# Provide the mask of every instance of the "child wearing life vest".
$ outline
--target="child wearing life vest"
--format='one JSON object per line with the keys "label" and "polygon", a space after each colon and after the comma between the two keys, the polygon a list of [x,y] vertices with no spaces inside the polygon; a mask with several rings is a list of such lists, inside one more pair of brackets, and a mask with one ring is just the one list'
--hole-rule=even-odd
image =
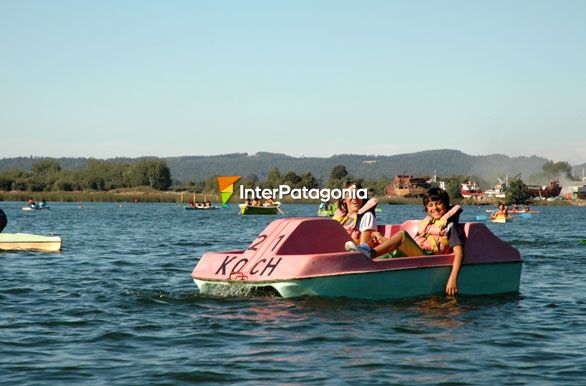
{"label": "child wearing life vest", "polygon": [[[345,244],[345,249],[349,251],[358,251],[370,258],[374,258],[385,254],[397,248],[400,244],[403,237],[403,230],[389,239],[388,239],[378,232],[376,223],[375,210],[377,202],[377,198],[372,198],[368,200],[360,198],[355,194],[352,198],[350,194],[338,201],[338,208],[334,214],[333,219],[341,223],[353,240],[349,241]],[[361,184],[354,182],[347,184],[346,189],[357,191],[362,188]]]}
{"label": "child wearing life vest", "polygon": [[438,188],[432,188],[427,190],[423,198],[423,206],[428,215],[419,223],[418,232],[414,239],[421,248],[434,254],[442,254],[453,253],[454,257],[451,272],[445,290],[447,295],[452,296],[457,294],[457,279],[462,264],[464,239],[459,224],[459,215],[461,212],[459,205],[451,206],[449,196],[445,190]]}
{"label": "child wearing life vest", "polygon": [[509,214],[507,206],[502,202],[499,202],[498,205],[497,210],[496,210],[491,214],[490,218],[493,219],[497,218],[498,217],[509,217]]}

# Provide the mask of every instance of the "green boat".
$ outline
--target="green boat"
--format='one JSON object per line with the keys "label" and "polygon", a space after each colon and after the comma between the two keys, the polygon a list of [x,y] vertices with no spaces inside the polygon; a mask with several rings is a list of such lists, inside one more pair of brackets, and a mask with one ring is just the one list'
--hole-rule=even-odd
{"label": "green boat", "polygon": [[[332,217],[335,213],[337,209],[337,205],[336,205],[330,209],[326,209],[318,208],[318,210],[317,215],[321,217]],[[378,208],[379,207],[375,208],[375,213],[379,213],[383,212],[382,208]]]}
{"label": "green boat", "polygon": [[276,205],[262,206],[255,206],[244,204],[239,204],[240,211],[242,215],[273,215],[282,212],[279,207],[281,203],[276,203]]}
{"label": "green boat", "polygon": [[337,209],[338,208],[337,203],[332,204],[326,203],[322,203],[318,208],[318,210],[317,215],[321,217],[330,217],[334,215]]}
{"label": "green boat", "polygon": [[318,210],[318,216],[323,217],[330,217],[334,215],[335,211],[336,210]]}

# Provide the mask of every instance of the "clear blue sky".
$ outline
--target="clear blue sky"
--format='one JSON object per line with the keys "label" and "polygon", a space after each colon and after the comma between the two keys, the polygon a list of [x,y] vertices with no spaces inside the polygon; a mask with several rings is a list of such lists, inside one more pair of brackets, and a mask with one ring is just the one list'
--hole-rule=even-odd
{"label": "clear blue sky", "polygon": [[0,157],[29,156],[135,157],[140,155],[173,156],[268,151],[300,156],[328,156],[341,153],[388,155],[448,147],[472,154],[539,155],[573,164],[586,162],[586,1],[298,1],[18,1],[0,0]]}

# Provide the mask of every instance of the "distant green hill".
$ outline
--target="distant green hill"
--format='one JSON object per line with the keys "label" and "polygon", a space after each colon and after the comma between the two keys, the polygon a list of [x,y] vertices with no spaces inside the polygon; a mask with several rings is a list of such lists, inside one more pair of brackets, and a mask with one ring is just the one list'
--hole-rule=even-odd
{"label": "distant green hill", "polygon": [[[274,166],[283,173],[294,171],[298,173],[310,172],[315,176],[325,181],[334,165],[343,164],[350,174],[362,178],[392,177],[398,174],[427,175],[431,176],[436,172],[438,176],[461,175],[476,175],[491,183],[497,181],[497,177],[504,177],[507,173],[511,177],[521,173],[523,179],[527,180],[531,176],[540,173],[542,166],[548,159],[536,156],[526,157],[510,157],[500,154],[477,156],[469,155],[457,150],[442,149],[387,156],[340,154],[328,158],[310,157],[292,157],[284,154],[260,152],[255,154],[239,153],[209,156],[189,156],[164,158],[171,171],[172,179],[180,181],[195,181],[218,175],[234,175],[247,176],[255,173],[262,180]],[[12,168],[30,170],[33,164],[42,158],[32,157],[0,158],[0,171]],[[59,158],[58,161],[63,169],[85,168],[88,158]],[[146,158],[115,158],[110,160],[114,162],[133,163]],[[575,172],[581,173],[581,168]]]}

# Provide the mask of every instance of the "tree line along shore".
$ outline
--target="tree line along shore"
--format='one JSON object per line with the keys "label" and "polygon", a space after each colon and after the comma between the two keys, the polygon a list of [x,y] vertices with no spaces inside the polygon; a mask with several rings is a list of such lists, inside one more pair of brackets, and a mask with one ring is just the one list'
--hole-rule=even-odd
{"label": "tree line along shore", "polygon": [[[34,163],[30,171],[15,169],[6,170],[0,173],[0,200],[7,201],[46,200],[50,202],[126,202],[179,203],[191,200],[221,202],[216,177],[210,177],[200,181],[181,182],[172,179],[171,172],[164,160],[158,159],[150,159],[131,164],[99,160],[90,160],[85,169],[63,170],[56,159],[44,159]],[[309,189],[331,188],[343,188],[348,181],[358,181],[369,190],[369,195],[378,197],[381,204],[421,204],[421,198],[388,197],[385,190],[391,179],[383,177],[376,179],[364,179],[350,175],[343,164],[332,167],[328,181],[320,181],[309,172],[298,174],[292,171],[283,174],[276,166],[270,171],[265,179],[261,180],[254,174],[241,178],[234,186],[234,196],[230,199],[231,203],[239,202],[238,191],[240,184],[249,189],[257,186],[271,189],[285,184],[295,189],[305,187]],[[455,203],[478,205],[492,205],[498,203],[498,199],[471,200],[461,198],[459,186],[472,176],[449,176],[442,178],[446,185],[446,189]],[[512,185],[518,197],[514,197],[509,200],[521,203],[528,201],[523,182],[517,179]],[[570,200],[543,201],[539,200],[531,203],[541,205],[581,205],[581,203]],[[318,204],[320,200],[295,200],[288,197],[279,200],[284,203],[299,203]]]}

